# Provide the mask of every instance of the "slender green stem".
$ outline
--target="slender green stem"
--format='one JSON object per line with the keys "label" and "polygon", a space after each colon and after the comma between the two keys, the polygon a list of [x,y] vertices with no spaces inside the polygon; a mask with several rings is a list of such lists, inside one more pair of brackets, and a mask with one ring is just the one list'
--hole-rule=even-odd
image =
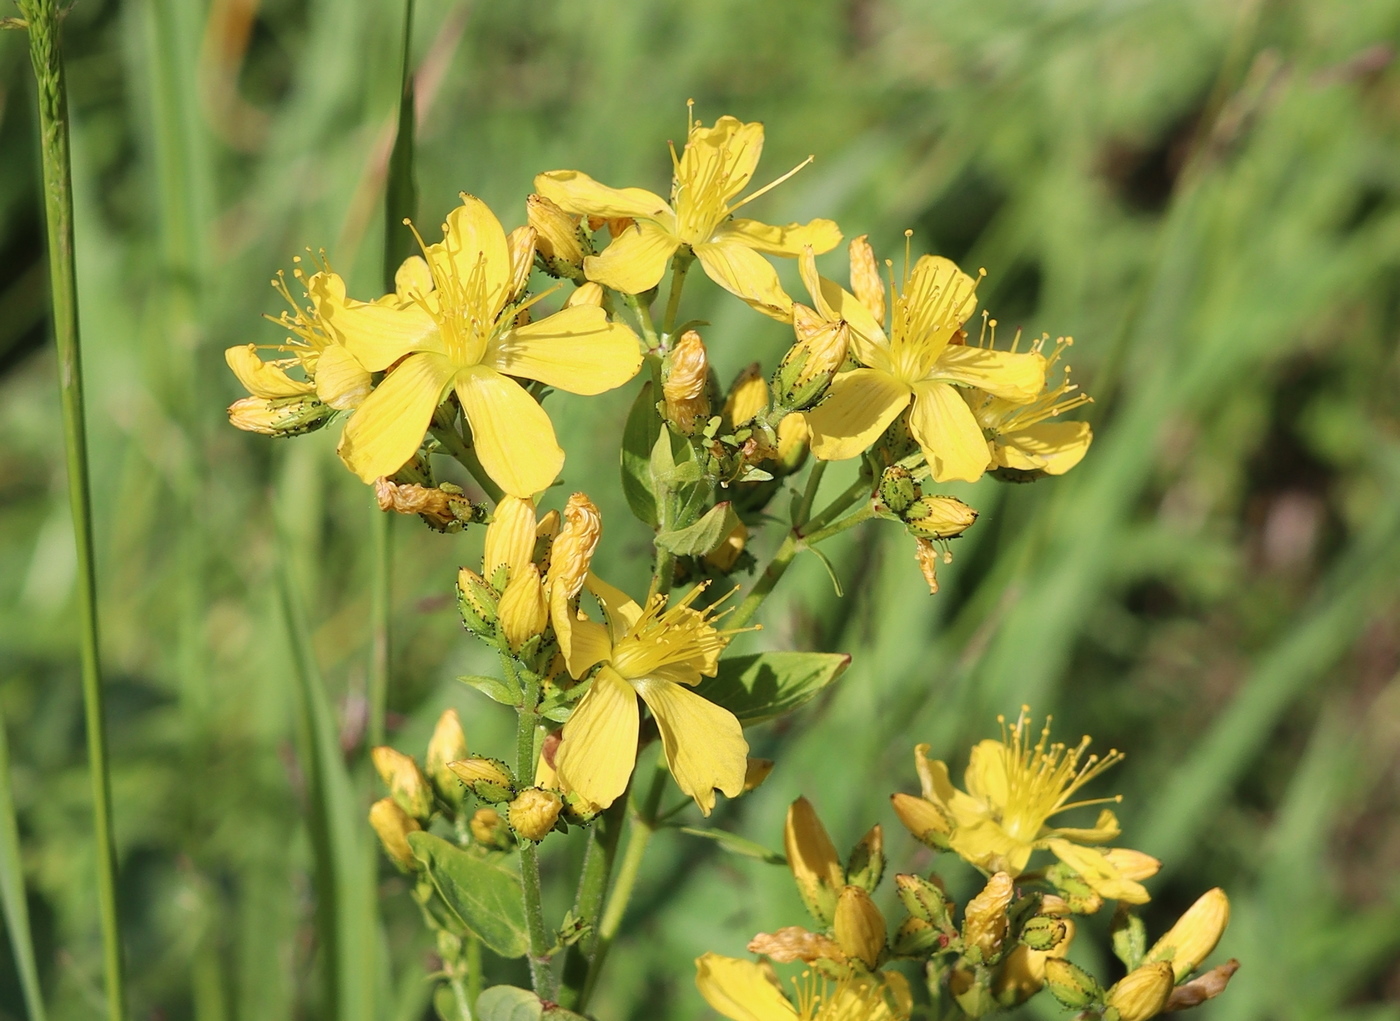
{"label": "slender green stem", "polygon": [[504,492],[486,472],[473,448],[465,442],[454,426],[436,420],[431,430],[434,437],[438,439],[453,457],[466,468],[480,487],[493,502],[499,502]]}
{"label": "slender green stem", "polygon": [[665,787],[666,771],[664,757],[659,755],[650,787],[643,805],[632,818],[629,838],[615,883],[599,926],[597,943],[589,972],[577,1010],[583,1012],[596,985],[610,949],[620,928],[636,884],[650,839],[658,827],[657,819],[660,802]]}
{"label": "slender green stem", "polygon": [[475,1021],[472,1006],[475,1002],[475,998],[459,972],[453,971],[449,976],[449,983],[458,1009],[459,1021]]}
{"label": "slender green stem", "polygon": [[624,303],[631,309],[637,320],[647,347],[649,351],[656,351],[660,346],[660,341],[657,334],[648,305],[644,305],[637,295],[629,294],[622,294]]}
{"label": "slender green stem", "polygon": [[870,496],[872,489],[872,484],[869,479],[863,477],[856,480],[821,512],[806,523],[805,526],[809,535],[825,526],[856,503]]}
{"label": "slender green stem", "polygon": [[695,257],[686,249],[679,249],[672,258],[672,274],[662,329],[662,338],[669,345],[672,339],[671,335],[675,327],[682,293],[687,273]]}
{"label": "slender green stem", "polygon": [[588,831],[588,840],[573,909],[574,917],[591,930],[569,948],[565,958],[558,1003],[566,1009],[577,1010],[596,950],[599,918],[615,861],[626,808],[626,798],[618,798],[595,822]]}
{"label": "slender green stem", "polygon": [[371,746],[382,745],[386,740],[385,723],[390,665],[390,616],[391,610],[392,514],[380,510],[377,503],[371,501],[372,573],[370,599],[370,653],[368,695],[369,706],[368,737]]}
{"label": "slender green stem", "polygon": [[[523,839],[520,844],[520,860],[524,909],[529,946],[528,959],[534,991],[543,998],[553,1000],[557,994],[555,977],[550,967],[549,940],[544,921],[537,843]],[[517,669],[510,657],[502,653],[501,661],[508,677],[523,694],[522,704],[518,710],[516,770],[518,784],[527,785],[533,781],[536,760],[536,740],[539,718],[538,708],[540,693],[539,679],[530,671]]]}
{"label": "slender green stem", "polygon": [[813,466],[809,474],[802,498],[792,522],[792,526],[796,529],[801,529],[808,519],[823,477],[829,462],[818,460]]}
{"label": "slender green stem", "polygon": [[[482,991],[484,980],[482,953],[482,945],[480,939],[474,935],[467,935],[466,940],[466,980],[466,989],[468,1000],[468,1012],[477,1001]],[[471,1021],[469,1016],[465,1021]]]}
{"label": "slender green stem", "polygon": [[725,628],[741,628],[746,626],[783,576],[800,549],[800,541],[796,533],[790,531],[749,593],[730,616],[725,619]]}
{"label": "slender green stem", "polygon": [[78,565],[78,615],[81,670],[95,831],[98,905],[101,922],[107,1014],[111,1021],[122,1021],[127,1017],[123,958],[116,893],[117,867],[105,725],[104,693],[100,666],[95,559],[78,322],[67,101],[59,36],[59,12],[56,0],[20,0],[20,10],[27,22],[31,59],[36,78],[53,320],[57,351],[69,494]]}
{"label": "slender green stem", "polygon": [[874,517],[875,513],[874,508],[868,504],[855,513],[828,526],[804,536],[801,544],[805,547],[811,547],[835,535],[845,531]]}

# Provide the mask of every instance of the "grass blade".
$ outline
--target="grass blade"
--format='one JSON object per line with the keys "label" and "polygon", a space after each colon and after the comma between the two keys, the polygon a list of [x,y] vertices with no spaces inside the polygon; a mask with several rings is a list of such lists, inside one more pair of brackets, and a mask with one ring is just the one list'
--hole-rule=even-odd
{"label": "grass blade", "polygon": [[39,981],[28,914],[15,808],[13,801],[5,727],[0,718],[0,901],[30,1021],[46,1021]]}

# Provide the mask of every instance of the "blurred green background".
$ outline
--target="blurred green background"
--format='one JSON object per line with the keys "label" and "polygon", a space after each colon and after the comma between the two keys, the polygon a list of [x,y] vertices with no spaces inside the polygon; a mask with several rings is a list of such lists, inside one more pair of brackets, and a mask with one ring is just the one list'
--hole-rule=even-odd
{"label": "blurred green background", "polygon": [[[419,220],[426,236],[466,189],[518,224],[534,172],[572,166],[610,183],[663,190],[689,96],[707,123],[723,113],[767,122],[766,180],[813,152],[817,162],[753,209],[770,223],[827,214],[892,257],[911,226],[915,245],[990,271],[981,296],[1005,328],[1073,335],[1075,376],[1094,396],[1095,447],[1072,475],[1030,486],[948,487],[984,511],[933,598],[923,589],[908,537],[889,525],[846,535],[832,548],[846,596],[836,599],[819,563],[800,560],[746,646],[850,651],[854,665],[827,697],[750,739],[779,765],[764,789],[718,810],[714,823],[778,847],[785,804],[809,796],[842,847],[882,821],[898,871],[932,864],[895,823],[887,794],[915,788],[911,746],[927,740],[960,771],[969,745],[1022,703],[1129,755],[1098,793],[1123,792],[1124,842],[1166,860],[1145,917],[1155,934],[1207,887],[1225,886],[1236,910],[1221,950],[1244,966],[1209,1020],[1400,1018],[1400,364],[1400,3],[1395,0],[678,0],[502,3],[419,0],[413,43],[419,98]],[[332,431],[288,443],[235,432],[222,410],[239,392],[221,357],[226,345],[278,341],[269,277],[307,247],[322,249],[361,294],[378,283],[383,184],[397,95],[399,6],[326,0],[82,0],[67,17],[78,245],[124,925],[135,1018],[222,1021],[328,1017],[324,970],[340,955],[343,1018],[425,1018],[431,960],[402,880],[377,858],[363,816],[373,792],[364,749],[372,497],[334,458]],[[103,995],[75,634],[74,571],[43,260],[32,88],[22,32],[0,32],[0,698],[42,984],[54,1019],[96,1017]],[[670,832],[658,838],[596,1011],[603,1018],[704,1017],[690,961],[707,948],[739,955],[751,934],[803,920],[787,873]],[[418,755],[440,710],[457,705],[475,747],[504,750],[508,715],[453,679],[489,666],[454,619],[453,571],[479,557],[480,535],[443,536],[394,520],[392,743]],[[348,771],[337,834],[343,939],[333,952],[318,938],[297,669],[274,579],[285,558],[307,608],[316,667]],[[604,508],[603,574],[633,586],[646,575],[648,539],[618,491],[615,448],[633,387],[598,399],[550,398],[567,457],[563,492],[586,487]],[[686,296],[725,382],[753,357],[771,367],[791,335],[698,279]],[[544,848],[556,916],[563,911],[576,841]],[[7,942],[0,943],[0,1019],[26,1016]],[[1084,930],[1075,956],[1103,964],[1106,918]]]}

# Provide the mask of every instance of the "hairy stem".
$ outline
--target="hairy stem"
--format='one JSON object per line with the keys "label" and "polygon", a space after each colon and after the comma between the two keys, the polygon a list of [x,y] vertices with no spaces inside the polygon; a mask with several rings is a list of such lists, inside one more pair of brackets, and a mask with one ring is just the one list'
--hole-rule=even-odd
{"label": "hairy stem", "polygon": [[112,1021],[123,1021],[127,1017],[124,966],[116,892],[117,867],[105,722],[104,692],[100,666],[95,559],[78,322],[67,99],[59,36],[59,12],[56,0],[20,0],[20,10],[27,22],[31,59],[36,79],[53,322],[57,351],[69,497],[78,564],[78,619],[82,685],[95,830],[98,908],[101,924],[107,1017]]}
{"label": "hairy stem", "polygon": [[[550,941],[543,918],[542,897],[537,843],[522,839],[519,847],[524,909],[529,948],[528,957],[533,989],[542,998],[553,1000],[556,995],[556,981],[550,966]],[[518,670],[509,656],[502,654],[501,661],[508,678],[524,694],[518,712],[516,759],[517,783],[528,785],[532,782],[535,768],[535,748],[539,717],[540,682],[533,672]]]}
{"label": "hairy stem", "polygon": [[569,948],[565,958],[558,1003],[566,1009],[575,1010],[580,1004],[590,968],[595,957],[598,939],[597,926],[614,865],[625,814],[626,801],[624,796],[613,803],[588,830],[588,840],[573,909],[574,917],[590,929],[581,939]]}

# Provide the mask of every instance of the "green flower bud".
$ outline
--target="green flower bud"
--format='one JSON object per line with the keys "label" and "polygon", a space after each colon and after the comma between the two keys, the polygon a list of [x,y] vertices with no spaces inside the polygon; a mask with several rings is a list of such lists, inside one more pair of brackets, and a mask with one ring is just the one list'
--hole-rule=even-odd
{"label": "green flower bud", "polygon": [[914,917],[934,925],[947,934],[954,932],[948,901],[942,890],[932,883],[916,875],[900,874],[895,877],[898,896],[906,909]]}
{"label": "green flower bud", "polygon": [[493,804],[510,801],[516,796],[515,780],[505,764],[493,758],[475,757],[448,763],[448,767],[480,800]]}
{"label": "green flower bud", "polygon": [[1032,950],[1041,951],[1050,951],[1059,945],[1064,939],[1067,933],[1067,926],[1062,919],[1044,915],[1033,917],[1026,921],[1020,932],[1020,941]]}
{"label": "green flower bud", "polygon": [[848,859],[845,870],[848,883],[858,886],[869,892],[873,892],[882,877],[885,866],[885,856],[883,850],[883,835],[881,826],[876,823],[854,847]]}
{"label": "green flower bud", "polygon": [[901,465],[892,465],[884,470],[879,485],[879,499],[889,511],[897,515],[903,516],[913,503],[922,497],[922,491],[909,470]]}
{"label": "green flower bud", "polygon": [[930,539],[950,539],[960,535],[973,525],[978,515],[977,511],[956,498],[943,496],[924,496],[911,503],[901,516],[911,534],[919,538]]}
{"label": "green flower bud", "polygon": [[1045,963],[1045,978],[1050,991],[1061,1004],[1072,1009],[1082,1008],[1103,1002],[1104,991],[1096,980],[1081,968],[1061,958],[1048,958]]}

